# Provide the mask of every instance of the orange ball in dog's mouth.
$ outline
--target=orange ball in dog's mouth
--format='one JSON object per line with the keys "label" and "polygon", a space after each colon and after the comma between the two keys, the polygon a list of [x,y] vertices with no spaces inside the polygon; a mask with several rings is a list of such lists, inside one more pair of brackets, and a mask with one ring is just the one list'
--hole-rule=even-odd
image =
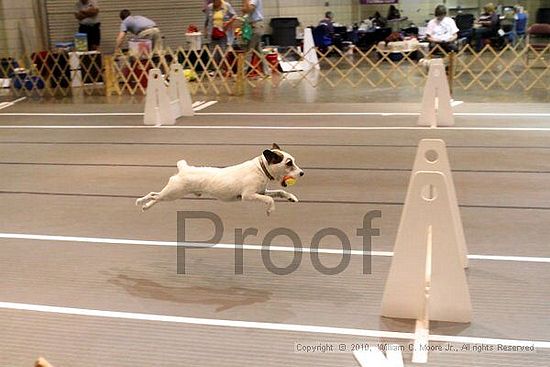
{"label": "orange ball in dog's mouth", "polygon": [[296,184],[296,179],[290,176],[284,176],[282,182],[282,186],[284,187],[291,186],[295,184]]}

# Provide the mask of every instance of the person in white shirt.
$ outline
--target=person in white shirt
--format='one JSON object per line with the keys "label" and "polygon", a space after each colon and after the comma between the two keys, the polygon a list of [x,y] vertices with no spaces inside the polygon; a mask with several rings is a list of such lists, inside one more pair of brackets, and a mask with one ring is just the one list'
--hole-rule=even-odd
{"label": "person in white shirt", "polygon": [[452,18],[446,16],[448,11],[444,5],[438,5],[435,9],[435,18],[429,21],[426,32],[428,41],[430,42],[430,49],[438,45],[447,52],[457,51],[456,41],[457,39],[457,34],[459,30],[455,22]]}

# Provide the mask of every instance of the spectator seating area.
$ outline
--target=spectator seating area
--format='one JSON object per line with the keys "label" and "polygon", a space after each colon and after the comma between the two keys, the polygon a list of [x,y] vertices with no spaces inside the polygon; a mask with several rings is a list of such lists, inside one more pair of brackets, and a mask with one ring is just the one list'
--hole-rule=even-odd
{"label": "spectator seating area", "polygon": [[[528,28],[528,14],[523,12],[501,17],[502,22],[498,27],[505,33],[501,34],[495,34],[488,38],[483,40],[483,44],[489,44],[499,50],[507,43],[514,45],[525,39],[531,44],[542,47],[550,36],[550,8],[539,8],[536,14],[536,23]],[[330,46],[334,46],[339,49],[344,50],[351,44],[364,51],[385,40],[393,33],[391,27],[378,27],[366,29],[359,28],[356,24],[351,31],[345,26],[335,26],[332,35],[324,24],[311,27],[315,45],[322,50],[326,49]],[[475,18],[474,14],[460,13],[454,17],[458,30],[458,48],[473,42]],[[415,24],[400,29],[400,33],[406,37],[416,37],[421,41],[424,35]],[[508,12],[514,12],[513,8],[509,7]]]}

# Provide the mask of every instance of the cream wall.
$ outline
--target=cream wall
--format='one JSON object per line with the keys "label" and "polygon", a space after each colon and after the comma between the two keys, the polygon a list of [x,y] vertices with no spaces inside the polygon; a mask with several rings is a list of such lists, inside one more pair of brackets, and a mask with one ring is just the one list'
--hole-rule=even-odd
{"label": "cream wall", "polygon": [[37,30],[37,26],[40,22],[40,17],[38,9],[40,3],[36,0],[0,0],[0,56],[9,56],[18,57],[25,51],[31,52],[42,49],[43,40],[41,35],[42,33]]}
{"label": "cream wall", "polygon": [[334,21],[343,24],[349,24],[357,20],[358,8],[358,4],[359,0],[355,1],[349,0],[330,0],[326,1],[320,0],[264,0],[264,15],[267,19],[268,24],[270,18],[283,17],[297,17],[300,22],[300,27],[303,28],[312,25],[317,25],[319,21],[323,18],[326,11],[332,11],[335,15]]}
{"label": "cream wall", "polygon": [[[37,30],[42,23],[41,19],[40,4],[45,0],[0,0],[0,56],[12,55],[16,57],[26,49],[32,52],[45,48],[41,45],[46,44],[45,33]],[[335,21],[344,24],[351,24],[366,18],[378,10],[382,15],[386,17],[388,6],[368,5],[359,5],[360,0],[263,0],[266,23],[273,17],[297,17],[301,24],[300,28],[317,24],[323,17],[325,12],[329,10],[335,12]],[[398,6],[404,16],[408,17],[411,22],[420,25],[432,17],[435,6],[444,2],[450,9],[458,4],[464,7],[480,8],[486,1],[479,0],[401,0]],[[540,7],[550,7],[550,0],[518,1],[526,7],[530,15],[530,23],[534,21],[536,9]],[[514,0],[503,0],[503,4],[510,5],[518,3]],[[202,4],[202,0],[179,0],[193,2]],[[269,26],[266,31],[270,33]],[[499,0],[493,0],[496,4]],[[182,22],[186,22],[183,17]]]}

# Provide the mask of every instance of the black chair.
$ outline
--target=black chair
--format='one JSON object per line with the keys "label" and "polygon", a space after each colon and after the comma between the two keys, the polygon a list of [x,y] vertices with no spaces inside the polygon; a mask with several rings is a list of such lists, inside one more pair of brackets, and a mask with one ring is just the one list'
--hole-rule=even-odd
{"label": "black chair", "polygon": [[337,48],[341,50],[342,50],[346,47],[344,47],[344,42],[348,42],[347,31],[347,27],[343,26],[338,26],[334,27],[334,32],[332,35],[332,44]]}
{"label": "black chair", "polygon": [[380,41],[384,41],[392,32],[390,27],[386,27],[384,28],[378,28],[371,32],[358,32],[358,38],[357,45],[360,49],[365,51],[369,50],[372,46],[377,45]]}
{"label": "black chair", "polygon": [[536,23],[549,24],[550,24],[550,8],[540,8],[537,10],[536,17]]}
{"label": "black chair", "polygon": [[414,26],[408,26],[410,27],[402,28],[401,31],[403,32],[405,36],[418,36],[419,32],[419,31],[418,27]]}
{"label": "black chair", "polygon": [[459,44],[469,44],[471,40],[473,35],[474,15],[472,14],[457,14],[455,18],[455,22],[459,31],[457,35],[458,40]]}

